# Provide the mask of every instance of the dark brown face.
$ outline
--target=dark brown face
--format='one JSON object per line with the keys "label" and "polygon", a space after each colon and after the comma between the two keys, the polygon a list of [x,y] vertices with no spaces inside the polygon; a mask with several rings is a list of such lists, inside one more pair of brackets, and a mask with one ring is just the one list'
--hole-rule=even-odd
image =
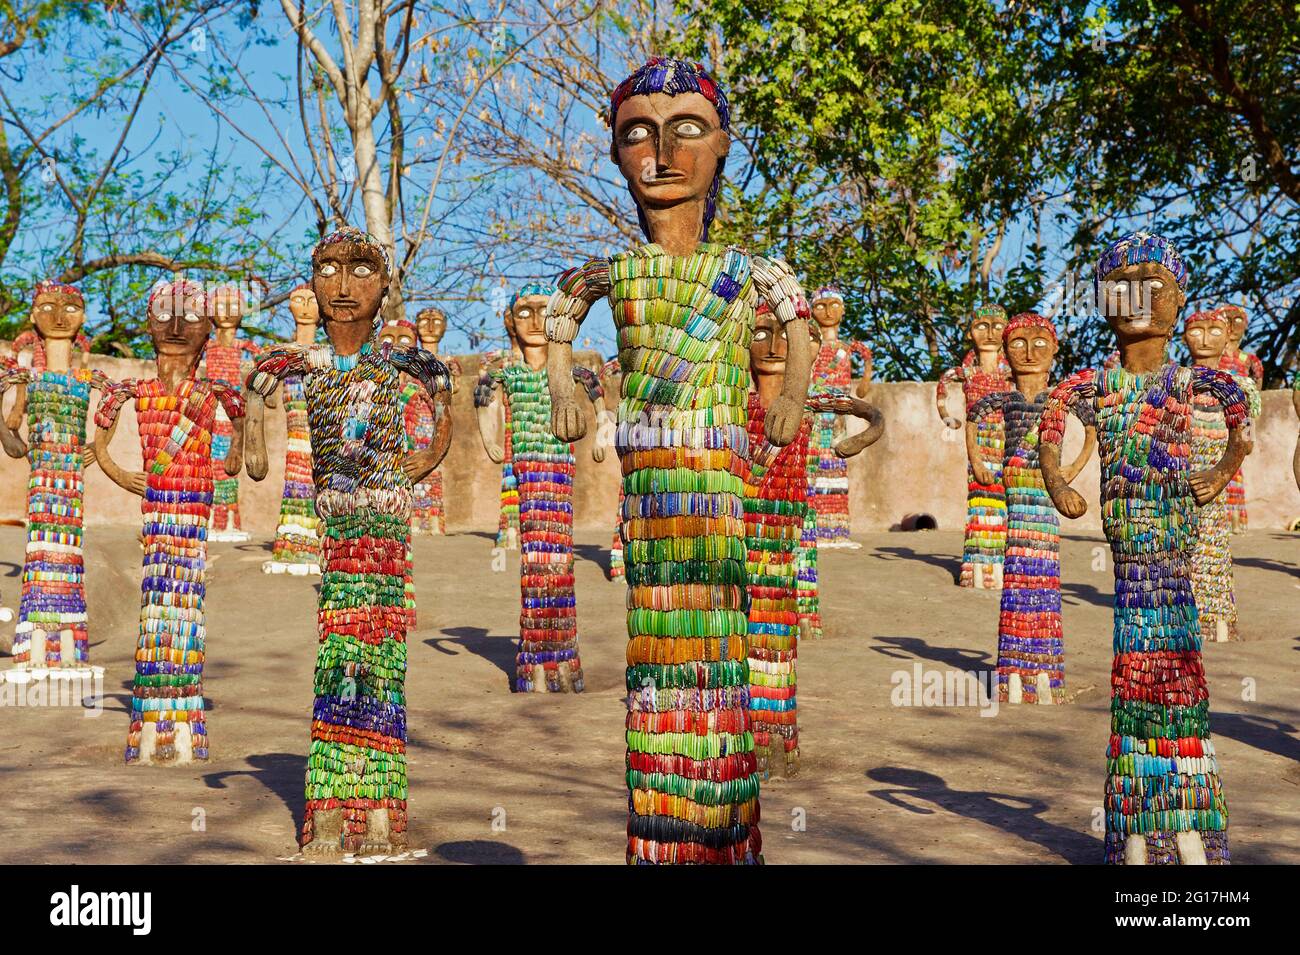
{"label": "dark brown face", "polygon": [[204,348],[212,329],[212,322],[207,310],[205,298],[201,293],[183,297],[163,294],[156,297],[150,305],[149,314],[149,331],[156,353],[160,357],[198,357]]}
{"label": "dark brown face", "polygon": [[788,341],[784,327],[770,311],[756,314],[753,334],[750,343],[751,374],[756,378],[774,375],[784,375],[788,357]]}
{"label": "dark brown face", "polygon": [[1228,344],[1237,345],[1243,337],[1247,326],[1247,314],[1241,309],[1234,308],[1224,310],[1229,322],[1228,331]]}
{"label": "dark brown face", "polygon": [[669,208],[684,202],[704,199],[707,195],[719,165],[729,150],[729,136],[722,129],[717,111],[705,96],[698,93],[678,94],[654,93],[630,97],[621,104],[616,115],[612,155],[624,176],[635,199],[643,208]]}
{"label": "dark brown face", "polygon": [[1185,302],[1185,296],[1172,273],[1158,263],[1145,262],[1118,268],[1105,275],[1098,291],[1098,304],[1120,341],[1137,341],[1154,338],[1169,339],[1176,325],[1179,312]]}
{"label": "dark brown face", "polygon": [[71,340],[75,338],[84,323],[85,315],[84,306],[80,300],[63,292],[43,292],[36,296],[31,315],[32,324],[40,337],[46,340]]}
{"label": "dark brown face", "polygon": [[447,323],[446,317],[439,309],[423,309],[417,316],[417,329],[422,340],[439,343],[445,335]]}
{"label": "dark brown face", "polygon": [[823,328],[836,328],[842,321],[845,309],[843,301],[837,298],[821,298],[813,301],[810,306],[813,318],[816,324]]}
{"label": "dark brown face", "polygon": [[1028,326],[1016,329],[1007,336],[1005,347],[1007,360],[1015,372],[1025,374],[1049,372],[1053,364],[1058,348],[1057,340],[1043,328]]}
{"label": "dark brown face", "polygon": [[544,311],[549,299],[547,295],[529,295],[518,299],[514,304],[511,315],[506,325],[513,328],[513,336],[521,347],[537,347],[545,345],[547,341],[545,334]]}
{"label": "dark brown face", "polygon": [[977,351],[983,352],[999,350],[1002,346],[1003,335],[1007,322],[1006,318],[998,317],[984,317],[976,316],[971,322],[969,329],[969,335]]}
{"label": "dark brown face", "polygon": [[1185,342],[1194,360],[1205,361],[1216,359],[1223,353],[1230,340],[1229,328],[1223,322],[1208,318],[1204,319],[1191,318],[1186,324],[1183,336]]}
{"label": "dark brown face", "polygon": [[292,292],[289,299],[289,309],[297,326],[315,326],[319,324],[320,314],[315,295],[311,289],[303,288]]}
{"label": "dark brown face", "polygon": [[323,247],[317,255],[313,265],[313,290],[327,328],[332,324],[372,323],[382,304],[391,278],[384,268],[382,258],[376,250],[363,243],[336,242]]}

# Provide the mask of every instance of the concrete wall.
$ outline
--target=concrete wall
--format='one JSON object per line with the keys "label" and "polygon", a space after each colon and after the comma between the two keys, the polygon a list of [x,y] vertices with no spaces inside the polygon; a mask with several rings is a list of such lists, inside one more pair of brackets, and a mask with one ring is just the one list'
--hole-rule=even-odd
{"label": "concrete wall", "polygon": [[[934,382],[874,384],[869,398],[881,407],[887,422],[884,438],[850,463],[851,511],[855,532],[895,529],[908,515],[929,514],[945,529],[961,528],[965,514],[965,459],[962,432],[943,427],[934,409]],[[461,357],[465,374],[453,402],[453,443],[443,465],[449,531],[496,531],[501,467],[488,461],[479,438],[472,395],[479,364],[478,356]],[[1256,448],[1244,465],[1252,528],[1281,528],[1300,515],[1300,497],[1290,467],[1298,429],[1289,391],[1272,391],[1264,394],[1264,412],[1257,431]],[[578,470],[575,488],[575,523],[581,528],[612,528],[617,501],[618,463],[612,451],[601,465],[590,460],[595,424],[577,448]],[[241,478],[241,505],[246,530],[270,539],[276,525],[283,478],[284,419],[281,410],[267,411],[267,437],[271,459],[270,473],[263,483]],[[88,524],[139,522],[139,501],[109,482],[97,467],[87,476],[86,511]],[[21,522],[25,515],[27,462],[0,455],[0,521]],[[133,409],[125,408],[112,449],[124,467],[140,467],[139,441]],[[1095,455],[1074,484],[1089,500],[1089,514],[1066,527],[1098,530],[1098,468]],[[153,377],[153,363],[93,355],[92,364],[111,378]],[[1082,429],[1070,418],[1065,455],[1068,460],[1080,448]],[[949,398],[953,410],[963,407],[959,394]]]}

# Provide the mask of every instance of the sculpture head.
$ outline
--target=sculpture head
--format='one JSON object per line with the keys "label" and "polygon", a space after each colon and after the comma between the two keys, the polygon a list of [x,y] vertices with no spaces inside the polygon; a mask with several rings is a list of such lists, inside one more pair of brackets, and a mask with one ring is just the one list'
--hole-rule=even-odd
{"label": "sculpture head", "polygon": [[819,288],[812,296],[810,302],[810,308],[815,324],[820,328],[834,329],[843,321],[845,309],[843,296],[838,288],[831,286]]}
{"label": "sculpture head", "polygon": [[1186,301],[1187,267],[1177,250],[1163,237],[1143,232],[1133,232],[1123,236],[1106,249],[1095,266],[1094,285],[1099,307],[1122,345],[1152,339],[1168,340],[1176,326],[1179,312]]}
{"label": "sculpture head", "polygon": [[441,341],[445,334],[447,326],[446,314],[438,308],[430,307],[421,310],[417,315],[416,325],[420,340],[424,343],[436,346]]}
{"label": "sculpture head", "polygon": [[1248,314],[1243,307],[1236,305],[1223,305],[1217,311],[1221,313],[1228,324],[1228,344],[1234,346],[1238,345],[1244,336],[1248,325]]}
{"label": "sculpture head", "polygon": [[73,286],[49,281],[40,281],[34,289],[31,322],[38,336],[44,340],[75,340],[85,321],[84,299],[80,291]]}
{"label": "sculpture head", "polygon": [[365,338],[376,329],[380,312],[385,302],[392,276],[387,250],[374,236],[353,227],[345,227],[323,238],[314,248],[312,254],[312,288],[325,324],[326,333],[334,342],[337,335],[360,337],[364,332]]}
{"label": "sculpture head", "polygon": [[416,325],[406,320],[394,320],[383,323],[378,331],[377,338],[380,343],[389,343],[393,349],[406,351],[418,346],[418,334]]}
{"label": "sculpture head", "polygon": [[1224,308],[1192,313],[1184,321],[1183,338],[1194,362],[1201,365],[1214,365],[1231,341],[1230,320],[1224,313]]}
{"label": "sculpture head", "polygon": [[313,328],[319,324],[320,318],[320,312],[312,286],[308,284],[302,284],[293,289],[289,296],[289,309],[296,326],[309,326]]}
{"label": "sculpture head", "polygon": [[158,358],[188,358],[196,365],[206,345],[212,328],[211,312],[206,292],[200,284],[186,280],[172,282],[160,282],[155,285],[148,300],[148,330]]}
{"label": "sculpture head", "polygon": [[968,330],[970,338],[977,352],[996,352],[1002,348],[1003,336],[1007,326],[1007,318],[1005,310],[998,304],[986,304],[974,308]]}
{"label": "sculpture head", "polygon": [[238,329],[247,310],[244,295],[236,285],[228,284],[219,287],[208,294],[208,302],[213,323],[216,329]]}
{"label": "sculpture head", "polygon": [[[785,327],[771,310],[766,301],[760,303],[756,311],[753,334],[750,341],[750,370],[755,381],[772,376],[784,377],[787,365],[789,345]],[[809,328],[814,350],[821,346],[821,327],[814,322]]]}
{"label": "sculpture head", "polygon": [[529,283],[521,288],[511,299],[504,314],[505,324],[513,342],[521,348],[532,348],[545,347],[547,343],[543,314],[547,303],[555,290],[554,286],[541,283]]}
{"label": "sculpture head", "polygon": [[1050,372],[1059,347],[1057,335],[1054,325],[1049,319],[1037,313],[1029,312],[1016,315],[1007,323],[1003,333],[1003,346],[1008,362],[1016,374],[1045,374]]}
{"label": "sculpture head", "polygon": [[725,93],[700,64],[663,57],[653,57],[612,91],[607,119],[612,135],[610,156],[625,177],[637,207],[642,232],[650,238],[645,209],[665,209],[702,201],[701,239],[707,240],[708,230],[716,212],[716,200],[729,147],[730,110]]}

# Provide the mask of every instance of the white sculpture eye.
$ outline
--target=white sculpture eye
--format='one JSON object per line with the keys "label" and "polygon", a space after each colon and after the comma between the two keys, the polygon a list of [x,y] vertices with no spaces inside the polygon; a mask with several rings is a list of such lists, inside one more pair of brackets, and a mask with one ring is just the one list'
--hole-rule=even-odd
{"label": "white sculpture eye", "polygon": [[635,126],[626,132],[624,136],[625,142],[629,144],[639,144],[649,138],[650,134],[650,130],[645,126]]}
{"label": "white sculpture eye", "polygon": [[359,277],[367,277],[374,272],[373,268],[368,265],[362,264],[357,264],[353,270],[355,275]]}
{"label": "white sculpture eye", "polygon": [[337,266],[332,263],[322,263],[317,268],[318,273],[323,276],[333,276],[337,271]]}

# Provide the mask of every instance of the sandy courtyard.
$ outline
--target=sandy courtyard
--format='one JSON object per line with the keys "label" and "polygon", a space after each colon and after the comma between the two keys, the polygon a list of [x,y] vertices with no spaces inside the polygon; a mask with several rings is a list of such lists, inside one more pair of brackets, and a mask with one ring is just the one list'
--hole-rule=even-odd
{"label": "sandy courtyard", "polygon": [[[863,550],[822,554],[824,639],[799,648],[802,775],[764,786],[762,797],[765,856],[768,863],[1100,862],[1100,811],[1107,723],[1112,578],[1108,553],[1099,537],[1068,537],[1063,554],[1068,690],[1079,696],[1063,707],[1003,707],[987,718],[978,706],[894,706],[893,674],[989,668],[995,647],[998,595],[961,590],[951,583],[961,545],[955,532],[862,535]],[[87,538],[91,662],[106,667],[104,709],[97,716],[76,707],[0,707],[0,771],[7,807],[0,823],[0,863],[272,862],[295,854],[307,746],[315,636],[315,579],[261,574],[269,544],[211,544],[206,673],[212,759],[180,768],[128,767],[122,763],[136,632],[141,552],[131,529],[95,527]],[[623,719],[624,585],[603,579],[608,533],[580,532],[577,565],[580,643],[588,690],[580,696],[512,695],[508,688],[518,611],[517,554],[493,556],[491,537],[479,533],[416,539],[418,626],[410,641],[408,697],[411,846],[430,862],[621,863],[624,843]],[[1234,863],[1300,863],[1300,624],[1300,535],[1256,530],[1233,540],[1244,643],[1207,647],[1213,724],[1230,811]],[[6,606],[17,606],[23,531],[0,526],[0,593]],[[2,625],[6,655],[13,623]]]}

